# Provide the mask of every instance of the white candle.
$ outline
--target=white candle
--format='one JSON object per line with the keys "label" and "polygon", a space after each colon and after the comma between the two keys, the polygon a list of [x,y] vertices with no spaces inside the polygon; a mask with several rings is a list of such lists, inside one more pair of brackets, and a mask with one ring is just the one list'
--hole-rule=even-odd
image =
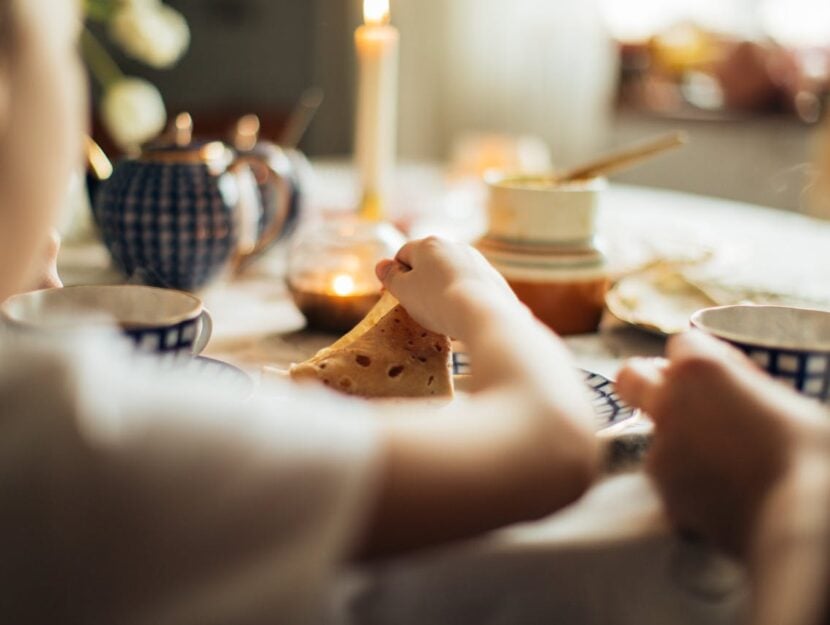
{"label": "white candle", "polygon": [[362,192],[362,216],[371,219],[381,219],[383,215],[384,200],[388,187],[390,175],[395,163],[396,150],[399,40],[399,31],[389,24],[390,15],[389,0],[364,0],[364,25],[356,30],[355,39],[359,64],[359,78],[356,129],[356,158]]}

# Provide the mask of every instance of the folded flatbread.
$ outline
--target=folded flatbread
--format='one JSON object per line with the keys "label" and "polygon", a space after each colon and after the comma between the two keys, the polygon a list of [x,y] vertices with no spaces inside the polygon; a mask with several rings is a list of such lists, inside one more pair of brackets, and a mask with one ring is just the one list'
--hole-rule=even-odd
{"label": "folded flatbread", "polygon": [[317,380],[334,389],[349,394],[372,398],[396,398],[451,397],[453,393],[451,369],[451,344],[448,337],[428,331],[415,322],[393,297],[387,293],[360,324],[333,345],[322,350],[307,362],[290,367],[290,376],[296,380]]}

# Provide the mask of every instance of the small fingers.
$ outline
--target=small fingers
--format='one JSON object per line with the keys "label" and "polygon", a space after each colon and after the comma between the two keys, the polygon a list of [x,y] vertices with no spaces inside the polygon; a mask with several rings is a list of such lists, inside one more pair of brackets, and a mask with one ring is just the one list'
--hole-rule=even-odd
{"label": "small fingers", "polygon": [[741,352],[724,341],[717,339],[698,330],[693,330],[671,338],[667,345],[667,357],[674,362],[695,358],[708,358],[714,361],[746,367],[754,367],[750,360]]}
{"label": "small fingers", "polygon": [[386,289],[390,291],[396,298],[401,299],[401,292],[404,287],[401,278],[412,270],[397,260],[381,260],[376,267],[376,275]]}
{"label": "small fingers", "polygon": [[664,376],[667,362],[662,359],[635,358],[628,361],[619,374],[616,386],[618,392],[624,401],[630,405],[641,409],[653,416],[657,395],[664,383]]}
{"label": "small fingers", "polygon": [[378,262],[376,266],[375,271],[377,277],[385,286],[386,279],[394,269],[397,262],[393,260],[386,259]]}
{"label": "small fingers", "polygon": [[409,267],[415,267],[419,262],[422,262],[430,255],[437,257],[445,257],[453,248],[454,244],[447,240],[437,236],[428,236],[427,238],[409,242],[403,246],[396,256],[396,260]]}
{"label": "small fingers", "polygon": [[403,264],[408,267],[413,267],[415,263],[415,258],[418,247],[421,245],[422,241],[410,241],[403,246],[398,252],[395,257],[395,260]]}

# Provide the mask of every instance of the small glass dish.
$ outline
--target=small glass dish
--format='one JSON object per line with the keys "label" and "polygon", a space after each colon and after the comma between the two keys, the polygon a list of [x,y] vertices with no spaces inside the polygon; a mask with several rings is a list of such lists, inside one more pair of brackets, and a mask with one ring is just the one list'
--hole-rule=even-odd
{"label": "small glass dish", "polygon": [[349,217],[331,220],[314,226],[299,234],[289,253],[286,282],[297,306],[305,316],[310,328],[339,333],[348,331],[364,317],[379,299],[382,287],[375,274],[375,267],[380,260],[394,257],[406,240],[403,234],[388,223],[369,221]]}

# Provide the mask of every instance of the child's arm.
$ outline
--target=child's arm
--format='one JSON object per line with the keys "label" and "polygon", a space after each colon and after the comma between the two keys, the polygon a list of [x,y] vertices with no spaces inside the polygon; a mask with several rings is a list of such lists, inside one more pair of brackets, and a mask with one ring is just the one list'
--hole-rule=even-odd
{"label": "child's arm", "polygon": [[431,239],[407,245],[394,261],[386,261],[377,268],[382,281],[417,321],[429,329],[452,335],[466,344],[481,391],[440,414],[412,414],[385,420],[381,427],[385,454],[382,489],[360,555],[375,556],[439,543],[480,533],[509,523],[542,517],[576,500],[594,480],[599,462],[593,427],[593,412],[568,352],[555,335],[534,319],[515,297],[501,277],[471,248]]}
{"label": "child's arm", "polygon": [[813,624],[830,625],[830,427],[818,421],[814,423],[801,422],[797,424],[789,469],[773,488],[759,516],[757,536],[749,561],[754,584],[754,623],[758,625]]}

